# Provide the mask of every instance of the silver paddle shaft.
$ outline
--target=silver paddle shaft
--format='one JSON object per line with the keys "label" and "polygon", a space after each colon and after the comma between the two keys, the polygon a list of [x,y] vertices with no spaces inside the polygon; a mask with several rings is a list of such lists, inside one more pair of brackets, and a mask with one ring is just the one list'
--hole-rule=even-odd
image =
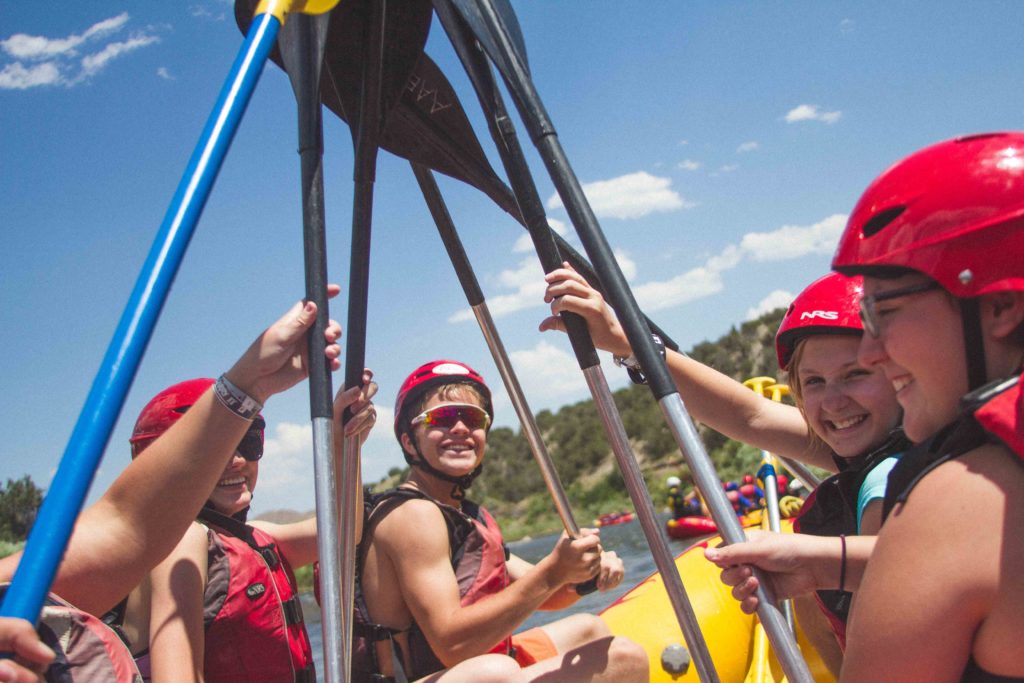
{"label": "silver paddle shaft", "polygon": [[559,477],[540,434],[540,430],[526,401],[524,393],[511,365],[488,308],[485,302],[471,306],[517,414],[532,453],[540,469],[546,486],[552,498],[558,514],[567,533],[572,538],[579,538],[580,531],[572,513],[570,505]]}
{"label": "silver paddle shaft", "polygon": [[624,427],[601,368],[599,364],[583,371],[625,483],[675,614],[702,682],[720,681],[695,613],[682,582],[667,543],[663,526],[658,519],[639,466],[633,454]]}

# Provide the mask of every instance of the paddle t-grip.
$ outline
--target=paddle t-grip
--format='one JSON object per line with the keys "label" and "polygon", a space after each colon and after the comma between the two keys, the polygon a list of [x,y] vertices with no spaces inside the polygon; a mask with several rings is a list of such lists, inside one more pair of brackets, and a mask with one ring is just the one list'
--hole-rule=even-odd
{"label": "paddle t-grip", "polygon": [[587,595],[596,591],[598,587],[597,585],[599,576],[595,576],[588,581],[575,585],[575,591],[578,595],[583,596]]}

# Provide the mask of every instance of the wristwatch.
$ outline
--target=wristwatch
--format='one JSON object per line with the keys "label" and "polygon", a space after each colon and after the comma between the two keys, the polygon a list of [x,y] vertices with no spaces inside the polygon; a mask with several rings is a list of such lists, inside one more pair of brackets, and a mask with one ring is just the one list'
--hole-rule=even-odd
{"label": "wristwatch", "polygon": [[[641,365],[634,353],[627,357],[613,355],[613,361],[616,366],[625,368],[632,382],[636,384],[646,384],[647,380]],[[659,335],[651,333],[652,339],[662,359],[666,358],[665,344]]]}

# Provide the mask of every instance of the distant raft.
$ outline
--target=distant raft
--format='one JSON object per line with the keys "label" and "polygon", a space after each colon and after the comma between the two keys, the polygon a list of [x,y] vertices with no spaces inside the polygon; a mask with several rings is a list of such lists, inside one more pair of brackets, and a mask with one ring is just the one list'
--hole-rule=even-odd
{"label": "distant raft", "polygon": [[[722,542],[717,536],[691,546],[676,557],[675,563],[695,612],[720,680],[724,683],[779,683],[786,680],[778,661],[772,653],[763,629],[755,616],[744,614],[726,586],[719,579],[719,569],[703,557],[704,547]],[[659,574],[655,572],[600,613],[614,634],[627,637],[641,645],[649,655],[651,683],[696,683],[699,679]],[[807,661],[814,680],[823,683],[835,681],[798,626],[798,644]],[[792,533],[791,520],[782,520],[783,532]]]}
{"label": "distant raft", "polygon": [[[666,523],[666,531],[669,537],[675,539],[685,539],[718,534],[717,524],[708,516],[685,516],[675,519],[669,519]],[[741,526],[746,527],[757,525],[761,523],[763,514],[762,510],[755,510],[739,518]]]}
{"label": "distant raft", "polygon": [[623,512],[604,513],[594,520],[594,527],[603,527],[626,523],[633,521],[635,517],[633,511],[621,511]]}

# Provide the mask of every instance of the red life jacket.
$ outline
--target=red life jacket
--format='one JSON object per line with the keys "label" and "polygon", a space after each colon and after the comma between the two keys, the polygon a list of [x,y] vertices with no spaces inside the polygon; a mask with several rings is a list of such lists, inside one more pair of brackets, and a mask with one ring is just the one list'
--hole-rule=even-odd
{"label": "red life jacket", "polygon": [[1021,386],[1021,377],[1016,377],[1001,384],[996,393],[974,412],[974,417],[984,429],[1004,443],[1011,451],[1024,459],[1024,393]]}
{"label": "red life jacket", "polygon": [[[101,681],[115,683],[141,683],[143,679],[129,649],[118,633],[97,617],[74,607],[51,592],[46,598],[37,629],[41,640],[56,653],[56,658],[44,674],[44,680],[48,683],[71,683],[85,681]],[[0,591],[1,598],[9,584],[1,584]]]}
{"label": "red life jacket", "polygon": [[258,529],[206,508],[200,512],[199,519],[209,525],[208,568],[206,589],[204,593],[205,650],[204,673],[208,683],[264,681],[313,682],[316,678],[310,644],[303,622],[302,608],[295,587],[295,578],[286,558],[277,550],[273,538]]}
{"label": "red life jacket", "polygon": [[[506,564],[508,552],[496,522],[484,508],[468,500],[462,500],[462,510],[441,503],[416,490],[401,487],[366,499],[367,515],[362,539],[357,551],[355,606],[353,637],[352,674],[354,682],[375,681],[415,680],[446,668],[431,649],[423,633],[415,622],[404,632],[374,623],[370,618],[360,580],[365,554],[376,526],[387,514],[412,497],[429,500],[437,505],[445,520],[449,536],[453,568],[459,587],[461,606],[470,605],[487,596],[497,594],[510,584]],[[383,640],[391,641],[391,661],[395,677],[382,677],[375,643]],[[410,668],[406,670],[403,663],[406,659],[401,647],[392,636],[407,632]],[[512,643],[510,634],[492,649],[491,653],[512,654]]]}

